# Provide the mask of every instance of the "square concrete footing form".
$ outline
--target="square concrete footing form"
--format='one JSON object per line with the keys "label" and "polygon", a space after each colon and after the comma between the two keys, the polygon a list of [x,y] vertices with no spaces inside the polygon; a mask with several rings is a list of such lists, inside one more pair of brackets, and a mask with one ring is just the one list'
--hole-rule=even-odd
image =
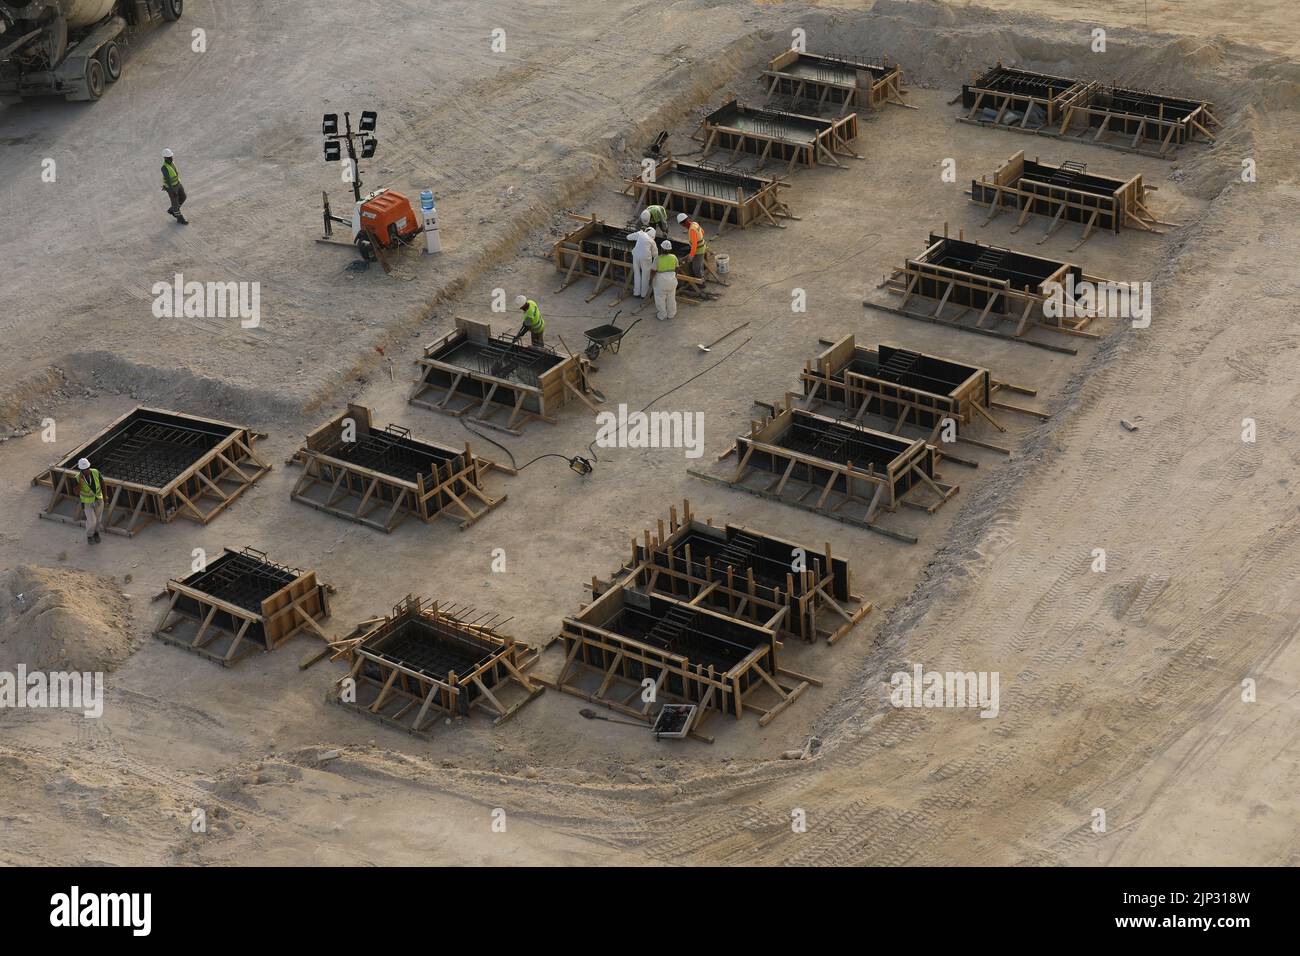
{"label": "square concrete footing form", "polygon": [[771,417],[751,423],[750,431],[740,437],[718,460],[735,457],[738,465],[728,478],[690,469],[694,477],[774,500],[908,543],[917,543],[915,536],[880,526],[878,519],[883,511],[895,512],[901,504],[933,513],[958,491],[958,486],[939,481],[937,449],[923,440],[906,438],[864,426],[848,418],[824,415],[791,405],[775,407]]}
{"label": "square concrete footing form", "polygon": [[662,205],[672,213],[685,213],[692,218],[717,222],[719,235],[729,226],[745,228],[760,222],[784,229],[781,219],[796,219],[779,194],[785,185],[782,181],[740,171],[729,167],[707,163],[690,163],[668,158],[658,162],[651,176],[628,179],[622,192],[633,197],[637,212],[652,204]]}
{"label": "square concrete footing form", "polygon": [[872,604],[853,593],[849,563],[831,555],[829,544],[818,550],[737,525],[718,528],[692,514],[686,501],[680,519],[676,507],[670,508],[668,521],[632,540],[631,560],[604,581],[592,578],[593,601],[578,614],[564,619],[560,639],[565,658],[554,687],[655,726],[661,709],[677,705],[694,706],[681,735],[711,741],[699,728],[716,713],[738,717],[753,711],[764,727],[820,680],[788,669],[781,661],[782,640],[837,642],[872,609]]}
{"label": "square concrete footing form", "polygon": [[704,143],[702,155],[708,159],[716,152],[728,153],[727,162],[735,162],[743,153],[756,157],[756,170],[763,170],[767,163],[783,164],[787,175],[797,167],[829,166],[833,168],[846,168],[841,157],[862,159],[850,145],[859,135],[858,117],[855,111],[837,119],[827,119],[790,112],[741,105],[733,98],[706,117],[695,137]]}
{"label": "square concrete footing form", "polygon": [[419,378],[408,400],[411,405],[455,417],[463,416],[476,424],[518,435],[526,424],[537,419],[554,425],[560,408],[577,399],[593,413],[600,411],[588,397],[587,367],[582,356],[562,356],[551,349],[512,342],[512,335],[492,336],[489,324],[456,318],[455,328],[424,348]]}
{"label": "square concrete footing form", "polygon": [[[1085,284],[1095,287],[1118,285],[1103,278],[1086,274],[1079,265],[1001,247],[966,240],[962,231],[956,239],[946,235],[930,234],[925,249],[917,256],[906,259],[904,266],[893,270],[879,286],[902,298],[897,309],[864,299],[864,306],[915,319],[1072,355],[1078,354],[1073,347],[1027,337],[1030,331],[1038,327],[1052,333],[1097,340],[1100,334],[1087,328],[1095,316],[1091,313],[1071,314],[1066,289],[1082,290]],[[908,307],[916,299],[937,303],[932,309]],[[1013,322],[1010,332],[996,326]]]}
{"label": "square concrete footing form", "polygon": [[961,102],[965,113],[958,121],[1091,143],[1168,159],[1180,147],[1198,140],[1214,142],[1212,128],[1219,125],[1210,103],[1003,66],[1001,61],[962,87]]}
{"label": "square concrete footing form", "polygon": [[888,103],[905,106],[902,70],[895,64],[889,63],[887,57],[879,63],[858,57],[814,54],[788,49],[774,58],[759,77],[769,100],[778,96],[810,104],[812,108],[820,110],[837,110],[841,116],[855,111],[880,108]]}
{"label": "square concrete footing form", "polygon": [[1083,225],[1081,238],[1071,250],[1076,249],[1098,229],[1118,234],[1124,226],[1161,235],[1157,225],[1176,225],[1161,222],[1144,202],[1152,188],[1145,185],[1141,174],[1125,179],[1088,172],[1086,164],[1067,162],[1057,165],[1026,159],[1022,149],[995,171],[991,179],[986,176],[972,182],[971,198],[974,202],[991,207],[985,225],[1006,209],[1020,214],[1012,232],[1018,232],[1031,214],[1049,219],[1045,234],[1037,241],[1040,245],[1068,221]]}
{"label": "square concrete footing form", "polygon": [[415,439],[406,428],[391,424],[381,429],[373,425],[368,407],[349,404],[344,412],[312,432],[290,462],[302,465],[304,471],[290,494],[292,499],[321,511],[390,533],[409,516],[427,524],[444,517],[458,522],[462,531],[506,500],[506,496],[493,497],[485,491],[484,476],[493,468],[513,475],[515,470],[476,456],[467,442],[460,449]]}
{"label": "square concrete footing form", "polygon": [[[317,624],[329,616],[328,586],[318,582],[314,572],[305,572],[271,562],[265,553],[252,548],[237,551],[227,548],[222,555],[183,579],[169,580],[161,597],[169,601],[153,633],[159,639],[228,666],[257,651],[272,651],[298,634],[307,632],[328,643],[332,640]],[[190,628],[181,629],[185,621],[194,626]]]}
{"label": "square concrete footing form", "polygon": [[355,712],[416,735],[426,735],[436,728],[437,720],[467,717],[480,710],[491,716],[495,725],[506,721],[546,689],[525,673],[536,660],[536,652],[499,631],[506,621],[489,612],[409,596],[359,637],[342,644],[336,656],[346,658],[350,671],[333,688],[330,699]]}
{"label": "square concrete footing form", "polygon": [[131,537],[154,522],[168,523],[180,517],[206,525],[272,468],[254,452],[254,441],[260,436],[245,426],[154,408],[138,407],[115,421],[31,482],[51,489],[51,497],[39,517],[79,525],[81,512],[76,462],[84,456],[101,475],[104,498],[103,530]]}
{"label": "square concrete footing form", "polygon": [[[633,294],[634,285],[632,243],[627,238],[632,228],[608,223],[595,218],[568,214],[582,224],[553,245],[553,256],[556,268],[564,277],[557,294],[584,277],[595,279],[595,287],[584,301],[591,302],[607,289],[612,288],[618,292],[614,305]],[[673,253],[678,257],[677,281],[679,298],[697,295],[706,286],[706,280],[720,282],[720,276],[706,270],[705,278],[697,278],[690,274],[685,260],[690,248],[689,243],[670,239]]]}
{"label": "square concrete footing form", "polygon": [[1049,416],[1044,412],[996,400],[1000,392],[1012,392],[1033,397],[1038,390],[995,379],[989,370],[953,358],[931,355],[883,343],[874,349],[857,345],[851,333],[832,343],[805,364],[800,376],[803,406],[815,410],[824,405],[834,406],[856,422],[870,415],[887,420],[890,433],[898,434],[905,425],[925,430],[927,441],[941,448],[942,431],[949,421],[953,427],[951,441],[965,442],[1009,455],[1011,449],[973,438],[966,433],[971,426],[984,423],[1005,434],[1007,429],[994,413],[994,409],[1023,414],[1046,420]]}

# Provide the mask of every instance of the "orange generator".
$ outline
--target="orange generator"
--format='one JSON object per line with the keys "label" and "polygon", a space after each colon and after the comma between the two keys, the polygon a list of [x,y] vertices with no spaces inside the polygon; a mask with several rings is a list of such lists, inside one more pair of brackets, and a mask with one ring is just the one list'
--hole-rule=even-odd
{"label": "orange generator", "polygon": [[359,231],[367,235],[377,244],[386,248],[408,242],[422,231],[422,225],[408,199],[395,191],[385,188],[377,191],[361,202],[359,208],[360,218]]}

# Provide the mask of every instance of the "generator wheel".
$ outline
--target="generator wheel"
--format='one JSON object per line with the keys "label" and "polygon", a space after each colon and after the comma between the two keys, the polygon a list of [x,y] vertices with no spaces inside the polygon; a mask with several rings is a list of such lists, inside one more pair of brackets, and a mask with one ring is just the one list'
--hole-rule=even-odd
{"label": "generator wheel", "polygon": [[86,93],[86,98],[92,101],[100,99],[104,92],[106,84],[106,77],[104,65],[98,58],[92,57],[87,60],[85,73]]}
{"label": "generator wheel", "polygon": [[98,54],[103,64],[107,81],[112,84],[120,78],[122,71],[122,55],[120,45],[115,41],[110,41],[101,48]]}
{"label": "generator wheel", "polygon": [[373,262],[377,260],[377,256],[372,242],[369,237],[363,235],[356,238],[355,243],[359,253],[364,261],[369,262]]}
{"label": "generator wheel", "polygon": [[169,21],[176,21],[181,18],[183,11],[183,0],[162,0],[162,16]]}

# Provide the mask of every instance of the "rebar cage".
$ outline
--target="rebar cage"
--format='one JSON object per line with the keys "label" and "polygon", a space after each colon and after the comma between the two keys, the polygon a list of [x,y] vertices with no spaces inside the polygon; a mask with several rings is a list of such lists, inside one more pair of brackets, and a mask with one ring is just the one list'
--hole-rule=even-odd
{"label": "rebar cage", "polygon": [[122,416],[32,481],[53,491],[40,516],[66,523],[80,523],[81,515],[77,461],[86,457],[101,474],[104,497],[103,529],[109,532],[132,536],[154,521],[169,522],[180,516],[206,525],[272,468],[254,452],[255,433],[245,426],[153,408],[139,407]]}
{"label": "rebar cage", "polygon": [[[271,651],[298,633],[310,633],[326,641],[330,640],[317,623],[329,616],[328,587],[318,582],[314,572],[307,572],[271,561],[262,550],[246,547],[242,550],[224,549],[222,554],[183,579],[169,581],[163,593],[170,600],[154,629],[155,637],[227,666],[258,650]],[[193,634],[178,628],[183,621],[192,622],[197,628]]]}

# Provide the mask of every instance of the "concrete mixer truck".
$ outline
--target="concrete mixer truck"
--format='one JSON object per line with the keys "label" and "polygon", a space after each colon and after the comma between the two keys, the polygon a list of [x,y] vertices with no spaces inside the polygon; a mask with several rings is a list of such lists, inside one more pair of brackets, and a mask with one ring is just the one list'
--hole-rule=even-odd
{"label": "concrete mixer truck", "polygon": [[146,26],[160,20],[176,21],[182,14],[184,0],[0,0],[0,103],[13,103],[34,95],[61,95],[70,100],[97,100],[121,74],[123,61],[123,42],[128,29]]}

